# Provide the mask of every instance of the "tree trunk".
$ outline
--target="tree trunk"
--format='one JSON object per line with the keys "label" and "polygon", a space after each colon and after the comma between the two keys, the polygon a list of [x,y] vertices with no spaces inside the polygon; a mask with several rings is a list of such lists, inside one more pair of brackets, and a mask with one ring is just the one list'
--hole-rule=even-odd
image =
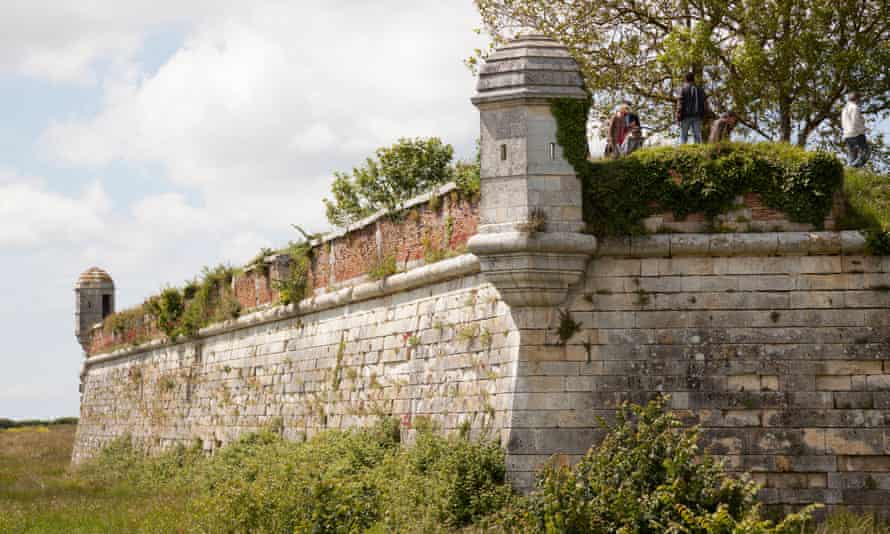
{"label": "tree trunk", "polygon": [[796,141],[797,147],[805,148],[809,138],[816,127],[808,122],[803,129],[799,133]]}
{"label": "tree trunk", "polygon": [[782,142],[789,143],[791,139],[792,128],[791,105],[790,98],[786,97],[782,97],[779,104],[780,118],[780,141]]}
{"label": "tree trunk", "polygon": [[[786,143],[790,143],[792,126],[791,115],[791,107],[792,101],[789,95],[789,89],[790,83],[782,79],[781,83],[779,104],[780,114],[780,141]],[[791,30],[791,11],[792,7],[791,2],[784,1],[781,8],[782,14],[782,33],[781,38],[784,39],[789,37]]]}

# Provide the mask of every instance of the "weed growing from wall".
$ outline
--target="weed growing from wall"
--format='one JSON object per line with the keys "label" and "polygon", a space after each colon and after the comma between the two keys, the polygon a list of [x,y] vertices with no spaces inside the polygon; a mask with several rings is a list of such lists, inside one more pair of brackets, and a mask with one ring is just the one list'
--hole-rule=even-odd
{"label": "weed growing from wall", "polygon": [[273,282],[273,288],[279,292],[279,301],[283,304],[296,304],[305,297],[308,285],[308,278],[311,266],[312,248],[308,241],[293,243],[285,250],[290,259],[287,276]]}
{"label": "weed growing from wall", "polygon": [[[205,268],[200,281],[192,281],[182,289],[170,287],[163,290],[160,295],[148,299],[141,308],[137,308],[131,313],[151,316],[161,331],[171,340],[183,336],[190,337],[196,335],[199,329],[212,323],[239,317],[240,306],[234,296],[231,286],[234,272],[231,267],[219,266],[213,269]],[[111,323],[120,320],[113,315],[107,321]]]}
{"label": "weed growing from wall", "polygon": [[574,319],[570,311],[560,309],[558,310],[559,318],[559,324],[557,328],[557,334],[560,340],[560,344],[564,345],[577,333],[581,331],[583,324]]}
{"label": "weed growing from wall", "polygon": [[547,219],[546,212],[541,208],[536,207],[531,210],[525,222],[517,223],[513,226],[520,232],[529,234],[533,234],[545,230]]}
{"label": "weed growing from wall", "polygon": [[397,265],[396,259],[394,255],[384,255],[386,256],[376,258],[372,264],[368,272],[368,277],[372,280],[381,280],[399,272]]}
{"label": "weed growing from wall", "polygon": [[337,351],[335,365],[332,378],[331,386],[334,391],[338,390],[342,379],[342,367],[346,346],[345,333],[340,335],[341,337]]}

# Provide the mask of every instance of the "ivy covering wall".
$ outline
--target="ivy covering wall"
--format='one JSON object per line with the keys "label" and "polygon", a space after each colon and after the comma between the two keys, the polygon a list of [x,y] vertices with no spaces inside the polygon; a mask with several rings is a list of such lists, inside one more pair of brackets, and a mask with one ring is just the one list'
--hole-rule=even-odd
{"label": "ivy covering wall", "polygon": [[711,218],[734,208],[737,197],[746,193],[758,193],[768,207],[784,212],[794,222],[809,223],[820,229],[831,212],[834,194],[843,184],[843,165],[834,155],[824,152],[810,152],[787,144],[775,143],[747,144],[738,143],[689,145],[643,149],[621,159],[590,161],[586,130],[589,107],[588,102],[569,99],[556,99],[550,103],[557,125],[557,139],[582,182],[584,201],[584,215],[589,231],[600,236],[643,233],[642,220],[653,213],[671,211],[678,220],[691,213],[702,213]]}

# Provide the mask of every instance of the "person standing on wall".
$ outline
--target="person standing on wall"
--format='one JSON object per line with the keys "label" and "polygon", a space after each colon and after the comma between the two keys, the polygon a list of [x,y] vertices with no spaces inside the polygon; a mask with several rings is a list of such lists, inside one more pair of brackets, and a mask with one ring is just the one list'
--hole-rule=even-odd
{"label": "person standing on wall", "polygon": [[848,101],[842,112],[842,123],[843,135],[847,150],[847,155],[848,165],[855,167],[862,167],[868,161],[870,154],[870,149],[865,136],[866,131],[864,118],[859,107],[861,96],[858,92],[852,92],[848,97]]}
{"label": "person standing on wall", "polygon": [[702,143],[702,123],[708,111],[707,98],[704,90],[695,84],[695,74],[690,72],[685,77],[685,82],[679,94],[677,105],[677,118],[680,128],[680,144],[687,144],[689,132],[691,129],[694,143]]}
{"label": "person standing on wall", "polygon": [[721,118],[714,122],[711,128],[709,142],[713,144],[724,142],[729,142],[733,128],[737,125],[737,115],[732,110],[723,114]]}
{"label": "person standing on wall", "polygon": [[622,103],[618,108],[610,123],[609,136],[606,148],[606,155],[615,158],[620,157],[624,141],[629,129],[627,123],[627,116],[629,112],[629,107],[626,103]]}

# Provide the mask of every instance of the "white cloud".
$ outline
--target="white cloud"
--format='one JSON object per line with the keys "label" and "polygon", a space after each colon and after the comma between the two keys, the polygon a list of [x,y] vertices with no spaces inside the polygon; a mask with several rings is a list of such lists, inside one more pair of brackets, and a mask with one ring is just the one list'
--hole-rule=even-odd
{"label": "white cloud", "polygon": [[105,227],[103,218],[110,210],[110,201],[99,182],[92,183],[77,197],[69,197],[49,191],[35,184],[35,179],[16,179],[8,175],[4,178],[0,175],[0,246],[25,246],[44,245],[55,242],[83,242],[101,235]]}
{"label": "white cloud", "polygon": [[97,68],[101,62],[128,63],[149,31],[160,27],[176,23],[189,25],[213,16],[223,16],[234,2],[223,0],[129,0],[125,2],[118,0],[31,0],[23,1],[7,0],[0,5],[0,70],[58,82],[89,84],[97,81]]}
{"label": "white cloud", "polygon": [[144,198],[136,203],[132,208],[132,214],[137,224],[144,227],[150,227],[154,233],[175,234],[180,234],[185,230],[197,228],[211,229],[213,222],[209,214],[199,208],[189,205],[181,193],[165,193]]}
{"label": "white cloud", "polygon": [[152,77],[120,79],[107,83],[102,111],[90,118],[58,121],[45,132],[44,140],[51,154],[68,165],[98,167],[116,161],[161,163],[173,183],[198,189],[211,213],[235,220],[252,220],[257,227],[276,227],[293,222],[323,225],[322,200],[334,170],[348,170],[380,146],[390,144],[400,137],[437,135],[469,152],[478,133],[477,113],[469,103],[474,81],[461,62],[479,39],[471,31],[475,16],[471,5],[415,4],[404,2],[265,3],[248,5],[236,13],[203,21],[174,55]]}

